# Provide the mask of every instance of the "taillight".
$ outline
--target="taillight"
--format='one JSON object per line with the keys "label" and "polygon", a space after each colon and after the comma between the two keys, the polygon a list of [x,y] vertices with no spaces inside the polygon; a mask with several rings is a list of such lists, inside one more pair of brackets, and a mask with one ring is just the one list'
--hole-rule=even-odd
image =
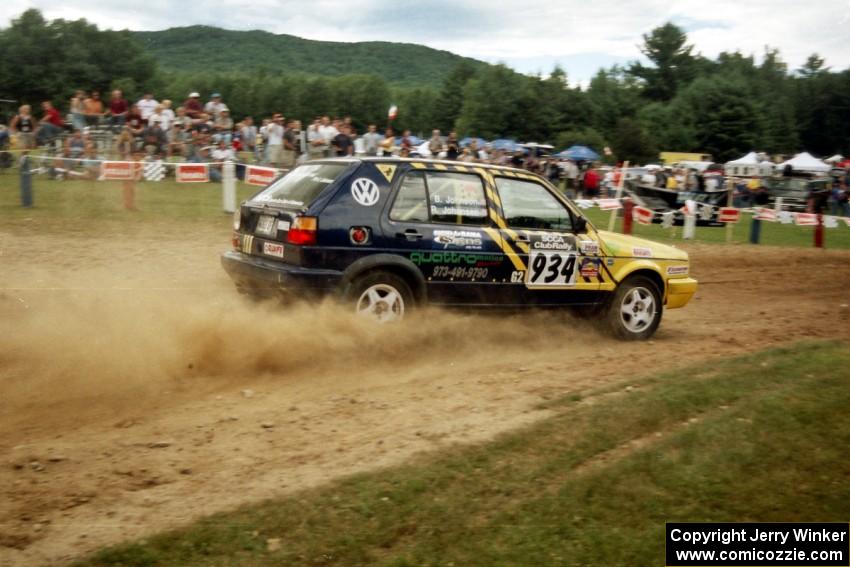
{"label": "taillight", "polygon": [[241,248],[241,243],[240,236],[238,233],[234,232],[232,236],[232,245],[235,250],[240,250]]}
{"label": "taillight", "polygon": [[317,217],[297,216],[293,220],[287,235],[288,243],[297,245],[315,245],[317,240]]}
{"label": "taillight", "polygon": [[233,230],[237,232],[240,228],[241,224],[241,210],[237,210],[234,212],[233,219]]}

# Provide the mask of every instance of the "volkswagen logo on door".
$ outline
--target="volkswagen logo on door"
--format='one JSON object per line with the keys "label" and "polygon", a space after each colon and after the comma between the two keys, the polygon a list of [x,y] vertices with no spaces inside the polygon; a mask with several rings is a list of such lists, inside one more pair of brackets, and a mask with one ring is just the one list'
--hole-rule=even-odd
{"label": "volkswagen logo on door", "polygon": [[352,182],[351,191],[353,197],[357,203],[363,206],[371,206],[377,203],[380,197],[379,189],[375,182],[367,178],[358,178]]}

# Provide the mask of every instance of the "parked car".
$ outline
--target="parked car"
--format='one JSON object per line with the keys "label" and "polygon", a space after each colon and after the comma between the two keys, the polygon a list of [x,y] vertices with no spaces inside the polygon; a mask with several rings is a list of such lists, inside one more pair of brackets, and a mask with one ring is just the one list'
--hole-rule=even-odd
{"label": "parked car", "polygon": [[233,249],[223,254],[222,263],[239,290],[247,294],[305,298],[333,295],[349,303],[355,311],[382,321],[400,320],[413,309],[424,305],[485,308],[573,307],[602,320],[615,335],[627,339],[644,339],[655,333],[664,309],[683,307],[696,291],[697,281],[689,277],[689,257],[683,250],[628,236],[597,230],[573,204],[543,178],[515,168],[441,161],[387,158],[339,158],[305,163],[248,199],[234,216]]}

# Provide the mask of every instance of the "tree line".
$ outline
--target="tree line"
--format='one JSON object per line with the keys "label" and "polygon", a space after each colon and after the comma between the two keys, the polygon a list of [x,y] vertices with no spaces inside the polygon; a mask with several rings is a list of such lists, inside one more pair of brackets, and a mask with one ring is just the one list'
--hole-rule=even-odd
{"label": "tree line", "polygon": [[439,84],[414,87],[395,84],[375,74],[346,74],[331,77],[257,69],[246,71],[179,71],[161,68],[127,31],[100,30],[88,21],[45,20],[38,10],[27,10],[0,33],[0,98],[32,103],[50,99],[65,111],[69,97],[77,89],[106,91],[120,87],[131,100],[148,91],[179,106],[190,91],[220,92],[236,118],[247,115],[262,117],[278,111],[306,122],[321,114],[349,116],[360,130],[370,123],[386,126],[388,106],[396,104],[400,112],[393,125],[427,137],[431,129],[456,130],[460,136],[508,137],[526,141],[550,142],[560,149],[576,143],[613,150],[610,158],[642,163],[656,160],[659,150],[711,153],[718,162],[734,158],[753,149],[786,155],[803,149],[824,156],[837,152],[850,154],[850,70],[832,71],[818,55],[811,55],[801,69],[790,70],[777,49],[766,48],[761,57],[726,51],[713,60],[694,52],[684,31],[670,22],[644,35],[641,50],[648,62],[600,69],[585,88],[570,86],[566,73],[557,66],[548,76],[522,75],[502,65],[476,65],[461,59]]}

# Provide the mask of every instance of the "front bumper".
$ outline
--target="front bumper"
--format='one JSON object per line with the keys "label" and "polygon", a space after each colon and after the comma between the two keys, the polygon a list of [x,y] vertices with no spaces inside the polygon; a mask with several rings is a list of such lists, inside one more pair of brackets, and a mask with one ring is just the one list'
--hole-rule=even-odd
{"label": "front bumper", "polygon": [[222,253],[221,264],[241,292],[253,295],[296,295],[300,294],[323,295],[334,293],[339,289],[339,284],[342,278],[342,272],[333,270],[306,268],[246,254],[235,250]]}
{"label": "front bumper", "polygon": [[665,304],[666,308],[671,309],[682,307],[687,304],[696,292],[698,285],[697,279],[689,278],[669,279],[667,283],[668,288],[666,301]]}

